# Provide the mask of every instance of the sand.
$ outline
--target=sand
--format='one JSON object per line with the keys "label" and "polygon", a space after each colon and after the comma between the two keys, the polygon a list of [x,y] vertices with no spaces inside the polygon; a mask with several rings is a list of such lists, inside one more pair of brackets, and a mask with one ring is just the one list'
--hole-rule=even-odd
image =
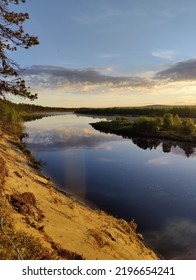
{"label": "sand", "polygon": [[134,227],[134,223],[128,223],[121,219],[117,219],[99,210],[94,210],[78,201],[72,197],[66,196],[57,190],[51,180],[44,177],[36,168],[32,167],[23,151],[18,144],[18,139],[13,139],[10,135],[3,134],[0,139],[0,156],[4,161],[7,171],[4,182],[2,195],[8,200],[14,226],[16,230],[20,230],[39,238],[42,245],[52,250],[52,246],[58,248],[64,249],[74,253],[80,258],[91,260],[147,260],[158,259],[158,256],[151,250],[145,246],[142,240],[142,236],[135,232]]}

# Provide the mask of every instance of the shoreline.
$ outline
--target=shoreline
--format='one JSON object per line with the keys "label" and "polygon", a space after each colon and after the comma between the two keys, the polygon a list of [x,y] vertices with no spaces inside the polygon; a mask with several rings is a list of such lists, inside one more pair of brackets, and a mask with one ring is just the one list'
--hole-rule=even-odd
{"label": "shoreline", "polygon": [[42,247],[48,250],[53,257],[49,259],[62,259],[115,260],[136,260],[159,259],[159,257],[150,249],[145,246],[141,235],[135,231],[137,225],[133,222],[128,223],[124,220],[113,217],[99,210],[92,209],[87,205],[78,201],[72,196],[67,196],[57,189],[54,184],[32,165],[22,149],[19,139],[9,135],[4,132],[0,140],[0,154],[4,164],[6,171],[2,185],[1,191],[4,202],[11,218],[14,228],[14,232],[18,233],[22,232],[26,235],[30,235],[38,239]]}
{"label": "shoreline", "polygon": [[168,132],[161,131],[152,133],[152,132],[145,131],[139,132],[135,132],[134,129],[129,129],[129,127],[125,127],[121,128],[119,123],[119,127],[112,127],[111,122],[109,121],[99,121],[101,122],[91,123],[89,124],[95,129],[101,132],[113,134],[121,136],[125,138],[130,138],[128,139],[135,138],[155,139],[177,142],[187,144],[196,147],[196,136],[188,135],[189,136],[185,135],[174,134],[173,131],[166,131]]}

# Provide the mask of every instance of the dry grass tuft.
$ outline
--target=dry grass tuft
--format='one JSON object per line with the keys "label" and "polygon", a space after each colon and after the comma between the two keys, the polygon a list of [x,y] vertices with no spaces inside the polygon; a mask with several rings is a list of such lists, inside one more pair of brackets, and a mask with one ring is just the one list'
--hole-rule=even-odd
{"label": "dry grass tuft", "polygon": [[88,231],[88,235],[89,235],[94,238],[94,239],[99,247],[101,248],[107,245],[109,245],[107,241],[105,239],[103,235],[100,231],[97,231],[93,229],[89,229]]}

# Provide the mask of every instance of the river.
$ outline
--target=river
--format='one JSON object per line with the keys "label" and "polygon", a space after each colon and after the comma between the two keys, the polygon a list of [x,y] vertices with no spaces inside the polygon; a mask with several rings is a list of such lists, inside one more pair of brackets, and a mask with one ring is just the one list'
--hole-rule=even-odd
{"label": "river", "polygon": [[196,153],[194,148],[182,144],[150,139],[126,139],[116,135],[102,133],[92,128],[90,124],[101,119],[77,115],[70,113],[62,115],[56,115],[25,123],[29,137],[25,140],[29,150],[41,161],[44,174],[52,179],[58,188],[72,194],[78,198],[91,204],[95,207],[117,217],[131,221],[133,218],[138,225],[138,231],[142,233],[147,244],[158,252],[166,259],[196,259]]}

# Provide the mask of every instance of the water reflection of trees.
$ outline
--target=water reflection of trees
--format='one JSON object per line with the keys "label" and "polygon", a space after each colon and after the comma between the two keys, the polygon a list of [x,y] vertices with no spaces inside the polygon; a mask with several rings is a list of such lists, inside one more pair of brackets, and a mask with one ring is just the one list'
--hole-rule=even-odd
{"label": "water reflection of trees", "polygon": [[161,140],[157,139],[145,138],[132,138],[132,142],[138,146],[139,147],[146,150],[147,149],[153,150],[152,149],[154,148],[155,149],[161,144]]}
{"label": "water reflection of trees", "polygon": [[186,156],[188,157],[195,152],[195,147],[190,145],[188,145],[185,143],[178,143],[178,146],[184,151]]}
{"label": "water reflection of trees", "polygon": [[177,142],[178,141],[161,140],[159,139],[135,137],[136,138],[132,138],[132,142],[140,148],[145,150],[147,149],[151,149],[149,150],[155,149],[162,144],[162,150],[164,153],[168,153],[172,151],[170,149],[179,147],[180,148],[184,151],[184,154],[188,157],[194,153],[195,152],[195,148],[193,145],[185,143]]}
{"label": "water reflection of trees", "polygon": [[39,114],[25,115],[23,117],[23,121],[28,122],[36,120],[39,120],[46,117],[51,117],[55,115],[53,114],[46,114],[48,113],[44,114],[41,114],[37,113]]}

